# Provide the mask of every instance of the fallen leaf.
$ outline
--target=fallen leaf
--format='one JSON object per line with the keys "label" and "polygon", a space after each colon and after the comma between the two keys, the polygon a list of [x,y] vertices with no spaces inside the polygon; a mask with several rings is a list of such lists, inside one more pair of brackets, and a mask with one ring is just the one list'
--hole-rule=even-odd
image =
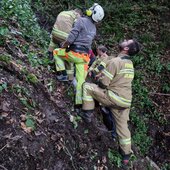
{"label": "fallen leaf", "polygon": [[30,127],[26,127],[25,123],[23,122],[21,122],[21,128],[27,133],[31,133],[33,129]]}
{"label": "fallen leaf", "polygon": [[10,111],[9,110],[10,103],[9,103],[5,101],[4,100],[1,104],[1,109],[6,112]]}
{"label": "fallen leaf", "polygon": [[21,121],[25,121],[26,119],[26,115],[22,114],[19,116],[21,117]]}
{"label": "fallen leaf", "polygon": [[1,114],[2,118],[3,118],[7,117],[9,113],[3,112]]}

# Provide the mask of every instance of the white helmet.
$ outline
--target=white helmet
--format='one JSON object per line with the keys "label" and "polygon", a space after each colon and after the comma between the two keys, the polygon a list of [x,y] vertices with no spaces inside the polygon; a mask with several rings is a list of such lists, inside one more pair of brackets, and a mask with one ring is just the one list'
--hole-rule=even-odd
{"label": "white helmet", "polygon": [[92,9],[92,15],[91,16],[93,20],[93,21],[98,22],[102,20],[104,16],[104,10],[103,9],[99,4],[95,3],[94,4],[90,9],[91,11]]}

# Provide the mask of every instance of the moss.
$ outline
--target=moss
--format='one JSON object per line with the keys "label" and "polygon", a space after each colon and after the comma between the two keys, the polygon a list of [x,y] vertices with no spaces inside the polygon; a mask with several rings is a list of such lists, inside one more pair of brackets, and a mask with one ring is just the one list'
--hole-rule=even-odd
{"label": "moss", "polygon": [[10,62],[11,58],[9,55],[1,55],[0,57],[0,61],[8,63]]}
{"label": "moss", "polygon": [[32,74],[28,74],[27,77],[27,81],[28,81],[34,84],[38,83],[38,79],[35,75],[31,73]]}

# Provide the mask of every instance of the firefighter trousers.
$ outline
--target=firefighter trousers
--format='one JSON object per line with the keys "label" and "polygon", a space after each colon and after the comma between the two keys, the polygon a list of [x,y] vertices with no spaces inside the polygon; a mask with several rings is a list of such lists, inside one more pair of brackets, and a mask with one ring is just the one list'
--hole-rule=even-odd
{"label": "firefighter trousers", "polygon": [[132,153],[131,146],[131,134],[128,127],[128,123],[129,117],[130,107],[126,108],[121,106],[121,104],[119,105],[117,101],[113,102],[108,95],[107,90],[101,88],[97,85],[93,83],[84,83],[83,86],[83,104],[82,109],[86,111],[88,110],[92,110],[95,108],[95,104],[94,99],[96,100],[104,106],[109,107],[112,113],[115,120],[116,127],[116,131],[118,136],[119,144],[120,148],[123,152],[123,154],[128,154]]}
{"label": "firefighter trousers", "polygon": [[85,81],[86,75],[87,77],[87,72],[89,59],[89,55],[87,54],[82,54],[71,51],[67,52],[66,53],[65,49],[59,48],[60,49],[56,49],[53,51],[54,57],[56,64],[56,70],[59,71],[65,70],[65,66],[64,61],[66,61],[70,63],[74,63],[75,65],[76,71],[76,75],[75,73],[77,83],[76,88],[75,104],[78,105],[78,104],[82,104],[82,85]]}
{"label": "firefighter trousers", "polygon": [[[49,52],[53,52],[53,50],[60,47],[60,43],[64,41],[65,41],[68,36],[68,34],[63,32],[64,31],[61,31],[57,29],[53,28],[52,33],[50,37],[51,38],[50,43],[48,49]],[[73,80],[74,76],[73,77],[74,72],[74,68],[73,63],[70,63],[66,61],[65,63],[65,67],[69,80]],[[56,61],[55,63],[56,67],[57,67]]]}

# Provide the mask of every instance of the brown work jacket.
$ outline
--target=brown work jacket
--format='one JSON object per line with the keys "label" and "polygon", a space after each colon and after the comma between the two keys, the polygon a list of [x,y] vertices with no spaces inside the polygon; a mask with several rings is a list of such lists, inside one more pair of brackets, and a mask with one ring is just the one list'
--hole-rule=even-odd
{"label": "brown work jacket", "polygon": [[[121,53],[115,58],[113,58],[108,62],[106,67],[102,72],[103,76],[100,81],[101,81],[102,84],[106,86],[107,92],[111,91],[112,92],[116,95],[122,98],[122,100],[128,100],[128,102],[131,101],[132,97],[132,91],[131,87],[132,85],[132,81],[134,77],[134,70],[132,61],[129,58],[131,57],[125,54]],[[112,95],[111,93],[110,97]]]}
{"label": "brown work jacket", "polygon": [[74,10],[70,10],[72,11],[64,11],[60,13],[59,14],[57,17],[56,21],[54,25],[54,28],[64,32],[67,33],[69,33],[71,30],[76,19],[77,19],[78,15]]}

